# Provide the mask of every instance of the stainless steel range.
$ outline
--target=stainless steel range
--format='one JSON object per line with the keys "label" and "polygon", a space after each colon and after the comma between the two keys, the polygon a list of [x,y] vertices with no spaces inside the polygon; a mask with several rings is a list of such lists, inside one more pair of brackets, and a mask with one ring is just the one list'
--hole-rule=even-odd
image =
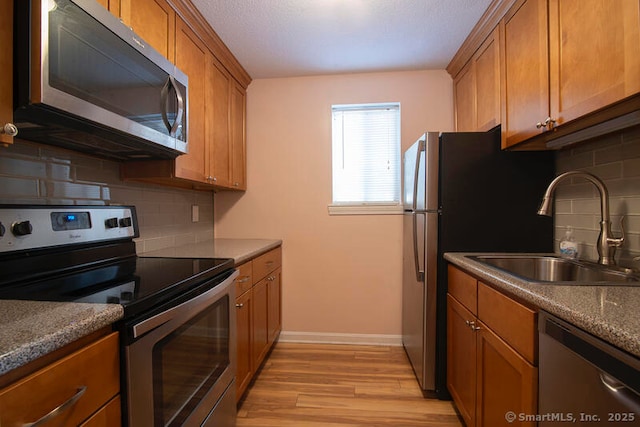
{"label": "stainless steel range", "polygon": [[123,424],[133,427],[160,426],[235,426],[235,317],[231,308],[235,299],[233,283],[237,274],[232,259],[153,258],[137,256],[133,239],[139,235],[135,208],[131,206],[40,206],[0,205],[0,298],[122,304],[125,317],[115,326],[120,330],[121,346],[123,409]]}

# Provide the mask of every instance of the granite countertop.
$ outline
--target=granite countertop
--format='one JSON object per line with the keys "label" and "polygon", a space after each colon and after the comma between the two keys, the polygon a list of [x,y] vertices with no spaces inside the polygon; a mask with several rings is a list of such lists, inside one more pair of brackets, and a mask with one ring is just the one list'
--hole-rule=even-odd
{"label": "granite countertop", "polygon": [[236,265],[240,264],[279,246],[282,244],[282,240],[266,239],[215,239],[198,243],[190,244],[147,252],[140,253],[139,256],[164,257],[201,258],[233,258]]}
{"label": "granite countertop", "polygon": [[120,320],[123,316],[123,307],[117,304],[68,303],[13,300],[0,300],[0,371],[0,375],[26,364],[40,357],[93,332]]}
{"label": "granite countertop", "polygon": [[470,255],[481,255],[476,253],[445,253],[445,259],[479,278],[483,281],[563,319],[608,342],[640,358],[640,315],[638,309],[640,305],[640,286],[616,286],[612,285],[596,286],[556,285],[531,283],[469,258]]}

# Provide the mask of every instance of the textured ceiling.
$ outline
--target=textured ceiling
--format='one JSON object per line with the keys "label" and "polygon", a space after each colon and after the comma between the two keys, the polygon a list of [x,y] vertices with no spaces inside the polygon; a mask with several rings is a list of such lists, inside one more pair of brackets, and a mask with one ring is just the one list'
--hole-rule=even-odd
{"label": "textured ceiling", "polygon": [[253,78],[265,78],[344,73],[428,69],[444,69],[489,4],[491,0],[191,0]]}

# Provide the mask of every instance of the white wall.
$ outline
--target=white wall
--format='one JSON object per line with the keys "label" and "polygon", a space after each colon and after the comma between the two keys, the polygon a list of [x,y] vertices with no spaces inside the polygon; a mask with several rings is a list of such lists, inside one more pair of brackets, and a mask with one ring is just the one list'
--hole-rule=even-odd
{"label": "white wall", "polygon": [[401,136],[404,149],[427,130],[449,131],[453,129],[452,80],[444,70],[253,80],[248,89],[247,114],[248,189],[245,194],[222,192],[215,194],[215,237],[256,238],[278,238],[283,240],[283,330],[300,332],[388,335],[401,335],[401,311],[402,219],[400,215],[372,216],[328,216],[327,206],[331,201],[331,104],[401,102]]}

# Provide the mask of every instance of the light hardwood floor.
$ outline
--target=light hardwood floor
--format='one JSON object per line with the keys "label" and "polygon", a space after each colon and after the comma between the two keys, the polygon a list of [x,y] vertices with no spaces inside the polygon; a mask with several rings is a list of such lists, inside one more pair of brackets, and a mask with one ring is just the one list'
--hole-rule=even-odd
{"label": "light hardwood floor", "polygon": [[329,426],[333,427],[378,426],[408,427],[413,426],[462,426],[451,402],[423,398],[403,347],[278,343],[247,394],[239,409],[237,427],[308,427]]}

